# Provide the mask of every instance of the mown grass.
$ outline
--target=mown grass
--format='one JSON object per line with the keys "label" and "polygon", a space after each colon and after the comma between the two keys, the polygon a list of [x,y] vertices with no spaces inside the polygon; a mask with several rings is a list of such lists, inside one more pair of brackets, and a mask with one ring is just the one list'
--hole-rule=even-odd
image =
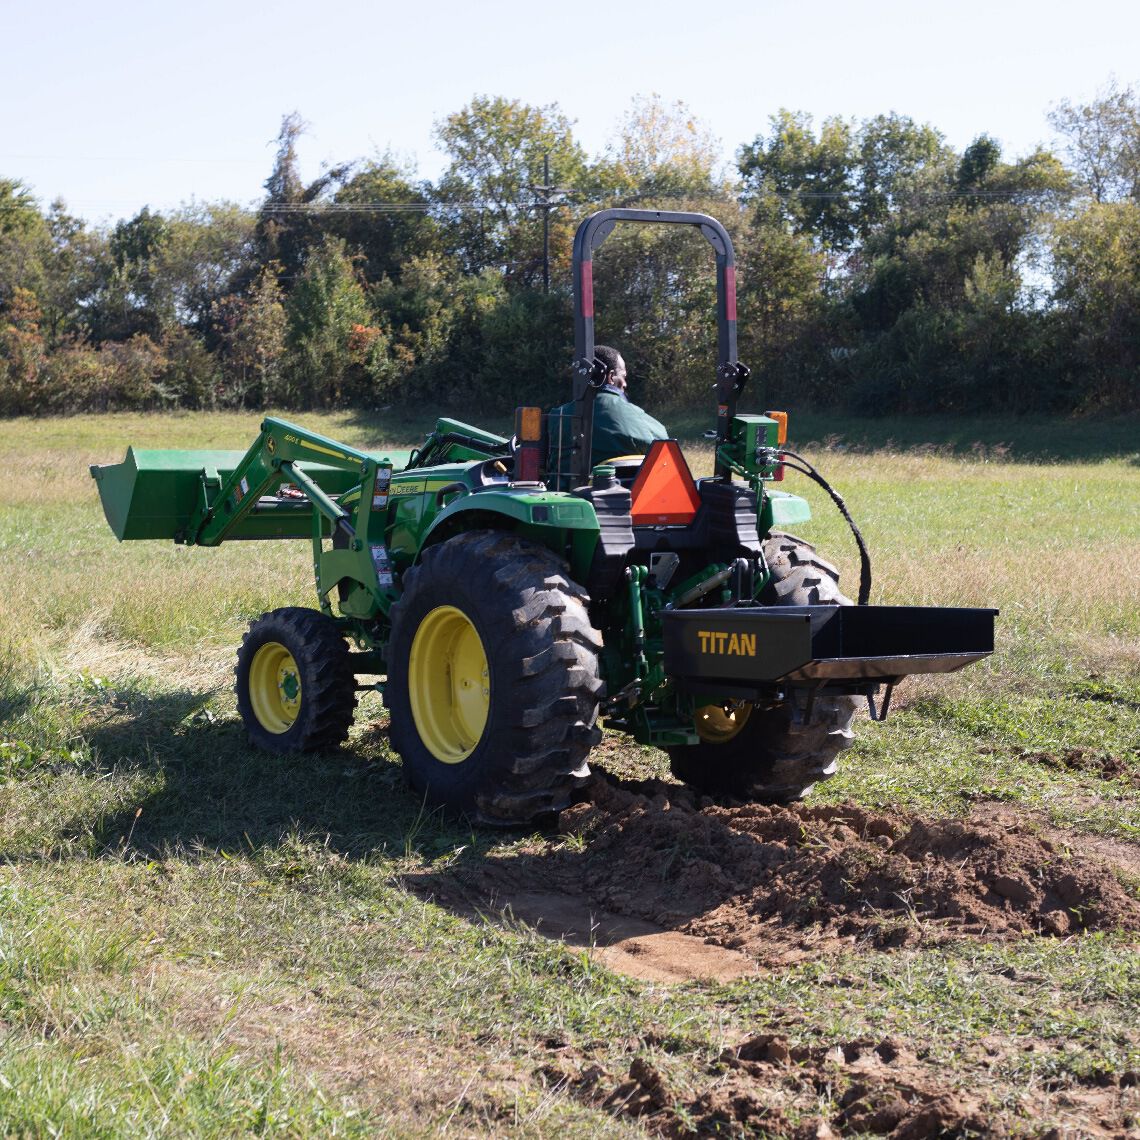
{"label": "mown grass", "polygon": [[[230,690],[233,650],[248,619],[276,605],[309,603],[308,558],[298,545],[236,543],[214,551],[114,542],[101,516],[87,464],[117,460],[126,445],[238,448],[253,439],[257,416],[96,417],[3,423],[0,458],[6,491],[0,530],[0,1132],[33,1135],[421,1135],[427,1132],[624,1135],[641,1127],[551,1086],[541,1071],[565,1056],[594,1060],[618,1079],[638,1054],[658,1062],[681,1101],[709,1083],[720,1049],[765,1026],[812,1045],[890,1034],[929,1047],[932,1058],[1003,1105],[1041,1083],[1074,1088],[1140,1067],[1140,981],[1134,949],[1115,935],[894,953],[860,952],[721,985],[662,986],[614,976],[583,952],[544,940],[520,925],[475,923],[402,888],[407,873],[508,849],[518,837],[477,834],[439,821],[407,792],[386,742],[380,701],[367,697],[348,749],[285,762],[249,750],[238,726]],[[864,725],[839,777],[818,791],[821,798],[958,814],[978,800],[998,800],[1072,836],[1140,840],[1140,477],[1132,431],[1074,426],[1087,458],[1059,461],[1066,425],[1033,424],[1025,444],[993,422],[969,445],[967,425],[927,432],[939,449],[904,450],[914,425],[880,425],[879,448],[860,423],[839,432],[859,445],[821,444],[806,452],[843,493],[874,552],[874,601],[1000,607],[995,658],[953,677],[903,684],[886,725]],[[299,417],[328,434],[370,447],[414,445],[428,425],[417,415],[379,420],[341,415]],[[805,534],[838,563],[853,594],[857,559],[843,522],[813,484],[788,481],[818,516]],[[664,773],[660,755],[633,746],[614,753],[614,766],[633,776]],[[978,1060],[982,1042],[998,1040],[997,1062]],[[690,452],[695,469],[710,463],[699,443]]]}

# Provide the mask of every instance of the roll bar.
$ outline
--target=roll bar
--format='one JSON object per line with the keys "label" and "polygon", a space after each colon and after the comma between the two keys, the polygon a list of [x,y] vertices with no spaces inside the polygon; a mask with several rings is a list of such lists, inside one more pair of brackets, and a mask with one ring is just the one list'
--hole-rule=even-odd
{"label": "roll bar", "polygon": [[[718,353],[716,370],[717,414],[717,442],[726,442],[738,396],[750,372],[737,358],[736,289],[735,262],[732,242],[723,225],[708,215],[697,213],[616,208],[597,211],[582,221],[576,231],[573,248],[573,275],[575,328],[573,461],[571,468],[573,486],[588,483],[592,466],[592,430],[594,398],[604,382],[605,368],[594,356],[593,252],[604,242],[618,222],[647,223],[696,226],[716,252]],[[718,461],[716,474],[727,479],[730,472]]]}

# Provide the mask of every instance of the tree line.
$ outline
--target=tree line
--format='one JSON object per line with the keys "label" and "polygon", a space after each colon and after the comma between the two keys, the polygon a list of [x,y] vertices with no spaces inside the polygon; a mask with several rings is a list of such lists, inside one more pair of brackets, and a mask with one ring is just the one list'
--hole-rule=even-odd
{"label": "tree line", "polygon": [[[19,178],[0,178],[0,415],[157,408],[378,407],[412,400],[497,408],[565,399],[572,349],[569,259],[574,227],[588,212],[606,206],[696,210],[717,216],[733,236],[738,258],[740,353],[771,400],[874,413],[984,411],[1119,412],[1140,409],[1140,100],[1134,90],[1111,83],[1088,104],[1062,103],[1049,114],[1062,146],[1011,159],[984,133],[958,153],[937,129],[892,112],[861,121],[782,110],[738,152],[734,171],[718,171],[715,139],[680,103],[636,99],[604,154],[588,157],[560,108],[480,96],[436,125],[436,139],[451,161],[434,184],[386,157],[335,166],[308,183],[300,176],[296,150],[305,126],[296,114],[284,118],[263,199],[255,210],[226,203],[196,204],[91,227],[57,201],[45,209]],[[636,399],[663,407],[707,399],[715,350],[713,255],[699,236],[686,230],[619,226],[595,262],[598,337],[625,352]]]}

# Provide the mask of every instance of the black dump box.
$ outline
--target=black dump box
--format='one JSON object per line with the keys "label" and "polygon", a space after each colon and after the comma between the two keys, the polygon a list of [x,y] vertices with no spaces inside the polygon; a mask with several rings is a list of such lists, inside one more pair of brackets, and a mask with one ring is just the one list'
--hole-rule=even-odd
{"label": "black dump box", "polygon": [[951,672],[994,652],[994,620],[998,610],[977,608],[818,605],[789,607],[734,607],[667,611],[663,615],[666,672],[682,687],[703,690],[723,684],[726,693],[773,683],[826,683],[832,688],[856,690],[869,684],[891,683],[908,674]]}

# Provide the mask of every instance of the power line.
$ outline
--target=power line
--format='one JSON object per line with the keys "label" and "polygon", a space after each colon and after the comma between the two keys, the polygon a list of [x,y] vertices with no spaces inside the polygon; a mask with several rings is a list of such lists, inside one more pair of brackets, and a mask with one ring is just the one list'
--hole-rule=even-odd
{"label": "power line", "polygon": [[[535,201],[512,203],[472,200],[441,200],[425,202],[395,202],[373,201],[347,203],[329,202],[264,203],[249,208],[251,214],[305,215],[310,214],[330,214],[334,215],[424,213],[441,210],[476,211],[520,211],[541,210],[546,221],[554,208],[589,204],[583,201],[556,202],[541,198]],[[1006,200],[1061,192],[1052,188],[1022,188],[1005,190],[979,189],[925,192],[918,194],[899,193],[894,196],[896,203],[917,204],[965,199]],[[597,202],[613,199],[629,202],[693,199],[706,196],[696,191],[629,193],[618,189],[591,194],[590,201]],[[783,202],[801,200],[859,202],[859,192],[792,191],[769,192],[771,197]],[[0,212],[24,212],[38,209],[34,203],[0,203]],[[527,187],[534,191],[547,191],[568,196],[574,193],[561,187]],[[728,194],[724,196],[741,200],[741,195]],[[752,196],[743,196],[746,205]],[[178,213],[172,210],[155,213]]]}

